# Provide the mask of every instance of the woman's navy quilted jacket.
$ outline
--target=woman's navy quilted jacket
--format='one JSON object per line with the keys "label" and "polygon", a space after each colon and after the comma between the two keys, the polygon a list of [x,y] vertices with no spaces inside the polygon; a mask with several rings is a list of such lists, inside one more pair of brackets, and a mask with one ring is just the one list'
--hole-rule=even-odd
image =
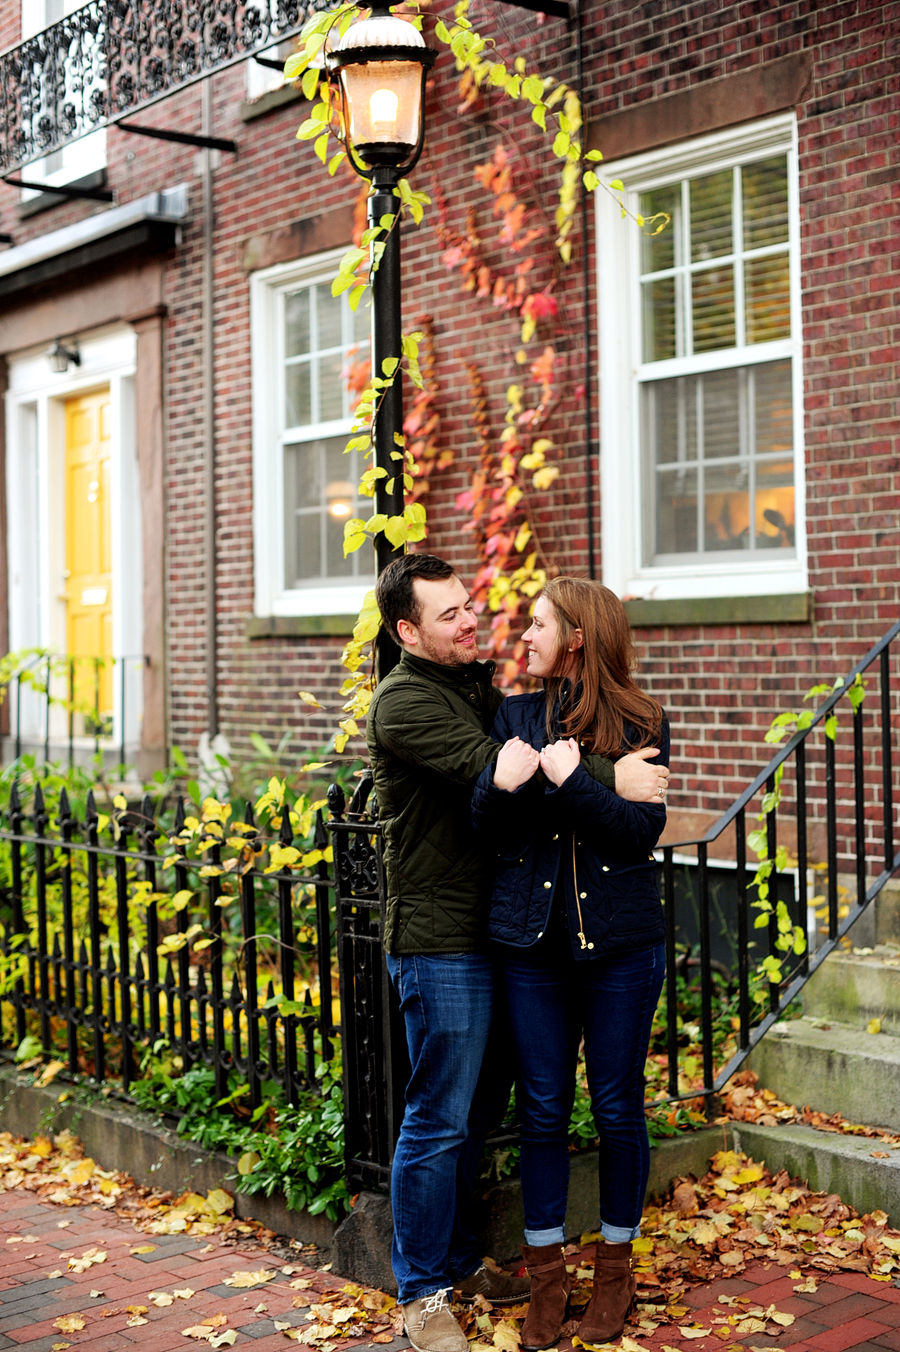
{"label": "woman's navy quilted jacket", "polygon": [[[473,825],[496,853],[496,871],[489,925],[492,940],[521,948],[535,944],[546,932],[558,880],[562,882],[574,957],[585,960],[609,954],[653,946],[666,936],[653,851],[667,820],[663,804],[631,803],[591,778],[582,763],[561,786],[531,781],[512,794],[494,787],[492,763],[480,776],[473,797]],[[517,736],[540,751],[546,743],[545,696],[541,693],[506,698],[497,715],[491,736],[500,743]],[[669,764],[669,727],[664,717],[656,763]],[[636,730],[626,723],[625,742],[632,746],[637,740]]]}

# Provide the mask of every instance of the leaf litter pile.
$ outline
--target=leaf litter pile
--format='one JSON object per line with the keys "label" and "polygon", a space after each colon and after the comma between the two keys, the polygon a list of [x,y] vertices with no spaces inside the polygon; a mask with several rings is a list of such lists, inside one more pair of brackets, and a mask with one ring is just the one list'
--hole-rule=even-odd
{"label": "leaf litter pile", "polygon": [[37,1136],[29,1142],[0,1132],[0,1192],[16,1189],[32,1192],[41,1200],[64,1206],[96,1205],[134,1223],[137,1228],[150,1234],[185,1234],[197,1237],[214,1235],[225,1242],[244,1243],[249,1236],[264,1241],[273,1235],[257,1222],[239,1221],[233,1215],[233,1196],[221,1189],[211,1190],[207,1196],[189,1191],[176,1198],[171,1192],[136,1185],[129,1175],[115,1170],[102,1170],[94,1160],[85,1156],[81,1142],[65,1129],[52,1138]]}

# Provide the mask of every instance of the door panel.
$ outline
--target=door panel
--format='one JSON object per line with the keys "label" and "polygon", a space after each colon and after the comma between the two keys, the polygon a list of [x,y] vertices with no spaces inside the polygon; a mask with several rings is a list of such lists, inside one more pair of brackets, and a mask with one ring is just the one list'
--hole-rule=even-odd
{"label": "door panel", "polygon": [[[77,659],[75,665],[75,696],[77,705],[94,710],[99,683],[99,715],[109,717],[113,709],[111,519],[110,466],[110,398],[108,389],[66,401],[66,552],[67,646],[69,655]],[[88,659],[105,659],[101,667]]]}

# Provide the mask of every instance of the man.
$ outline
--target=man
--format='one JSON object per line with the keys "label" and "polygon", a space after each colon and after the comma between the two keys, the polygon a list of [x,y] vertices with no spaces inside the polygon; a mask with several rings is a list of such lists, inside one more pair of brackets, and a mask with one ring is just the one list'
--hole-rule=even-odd
{"label": "man", "polygon": [[[489,735],[502,696],[492,685],[495,664],[477,662],[477,619],[465,586],[446,562],[428,554],[408,554],[391,563],[378,579],[376,594],[384,626],[402,649],[401,661],[376,688],[367,722],[367,739],[384,836],[387,895],[384,941],[388,971],[400,997],[412,1067],[406,1109],[392,1166],[393,1264],[408,1337],[418,1352],[466,1352],[467,1342],[447,1304],[451,1286],[463,1301],[481,1294],[497,1305],[527,1299],[528,1282],[482,1265],[469,1204],[483,1140],[495,1110],[505,1109],[511,1083],[507,1071],[485,1056],[493,1013],[493,966],[484,942],[492,879],[489,862],[474,841],[469,819],[475,780],[500,751]],[[585,763],[596,778],[633,801],[649,801],[665,789],[668,771],[646,763],[657,752],[648,748],[615,762],[588,756]]]}

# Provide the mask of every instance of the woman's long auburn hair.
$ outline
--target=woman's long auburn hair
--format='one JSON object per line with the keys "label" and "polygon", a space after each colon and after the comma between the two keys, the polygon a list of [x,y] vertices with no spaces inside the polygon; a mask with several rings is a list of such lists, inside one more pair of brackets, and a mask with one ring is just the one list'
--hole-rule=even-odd
{"label": "woman's long auburn hair", "polygon": [[[613,592],[596,581],[573,577],[557,577],[547,582],[541,594],[553,605],[559,627],[554,668],[561,673],[545,679],[547,728],[548,737],[553,736],[557,719],[564,736],[576,739],[594,753],[613,758],[624,751],[624,722],[628,721],[638,731],[638,741],[631,749],[658,744],[663,714],[659,705],[637,685],[633,677],[635,657],[630,627],[623,604]],[[573,707],[565,698],[566,669],[576,630],[582,630],[583,646],[574,650],[578,665],[571,678],[572,688],[580,686],[580,695]]]}

